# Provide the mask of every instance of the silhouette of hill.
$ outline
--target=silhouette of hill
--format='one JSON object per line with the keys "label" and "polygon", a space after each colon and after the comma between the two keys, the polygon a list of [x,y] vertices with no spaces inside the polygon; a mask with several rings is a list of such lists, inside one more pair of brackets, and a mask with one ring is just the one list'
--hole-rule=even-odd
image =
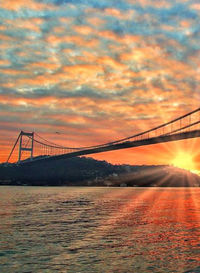
{"label": "silhouette of hill", "polygon": [[75,158],[46,162],[39,162],[35,161],[33,165],[19,164],[0,164],[0,185],[21,185],[64,186],[62,185],[71,186],[140,186],[144,187],[155,186],[169,187],[192,186],[200,186],[200,177],[188,171],[169,166],[146,166],[118,165],[113,165],[105,161],[99,161],[91,158],[79,157]]}

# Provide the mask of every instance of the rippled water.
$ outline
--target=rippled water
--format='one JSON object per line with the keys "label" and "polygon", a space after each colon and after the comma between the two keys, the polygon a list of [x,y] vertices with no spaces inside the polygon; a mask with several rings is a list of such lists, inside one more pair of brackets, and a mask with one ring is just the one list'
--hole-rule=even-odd
{"label": "rippled water", "polygon": [[64,187],[60,188],[42,187],[0,187],[0,273],[17,272],[74,272],[134,272],[138,273],[157,272],[200,272],[200,188],[100,188]]}

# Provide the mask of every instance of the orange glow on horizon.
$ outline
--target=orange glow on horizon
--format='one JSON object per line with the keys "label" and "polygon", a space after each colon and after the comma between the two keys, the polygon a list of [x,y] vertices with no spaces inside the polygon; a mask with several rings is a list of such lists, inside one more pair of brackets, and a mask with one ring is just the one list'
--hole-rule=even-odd
{"label": "orange glow on horizon", "polygon": [[194,173],[199,173],[196,169],[197,167],[194,158],[194,154],[191,154],[186,151],[181,151],[177,153],[174,158],[171,162],[172,165],[179,168],[188,170]]}

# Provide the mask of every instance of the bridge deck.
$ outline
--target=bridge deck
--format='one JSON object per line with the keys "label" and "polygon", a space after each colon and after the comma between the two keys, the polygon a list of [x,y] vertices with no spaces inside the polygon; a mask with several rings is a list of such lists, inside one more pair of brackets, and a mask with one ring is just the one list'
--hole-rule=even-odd
{"label": "bridge deck", "polygon": [[55,160],[66,159],[75,157],[80,156],[93,154],[105,152],[115,150],[117,150],[129,148],[155,144],[174,141],[192,138],[195,138],[200,137],[200,130],[194,130],[192,131],[184,132],[171,135],[164,135],[162,136],[149,138],[141,140],[133,141],[128,141],[116,144],[109,145],[107,146],[89,149],[82,150],[65,154],[51,156],[34,160],[22,162],[21,164],[33,164],[34,162],[43,161],[47,162],[50,161]]}

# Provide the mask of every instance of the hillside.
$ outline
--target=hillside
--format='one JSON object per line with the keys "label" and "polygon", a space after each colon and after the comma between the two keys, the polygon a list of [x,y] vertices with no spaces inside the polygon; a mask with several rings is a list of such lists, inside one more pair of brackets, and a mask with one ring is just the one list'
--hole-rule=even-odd
{"label": "hillside", "polygon": [[0,164],[0,185],[21,185],[64,186],[62,185],[69,186],[71,185],[76,186],[140,186],[144,187],[153,186],[176,187],[183,186],[200,186],[200,176],[193,174],[188,171],[168,166],[146,166],[118,165],[113,165],[105,161],[99,161],[91,158],[79,157],[69,159],[49,162],[36,162],[32,165],[14,164]]}

